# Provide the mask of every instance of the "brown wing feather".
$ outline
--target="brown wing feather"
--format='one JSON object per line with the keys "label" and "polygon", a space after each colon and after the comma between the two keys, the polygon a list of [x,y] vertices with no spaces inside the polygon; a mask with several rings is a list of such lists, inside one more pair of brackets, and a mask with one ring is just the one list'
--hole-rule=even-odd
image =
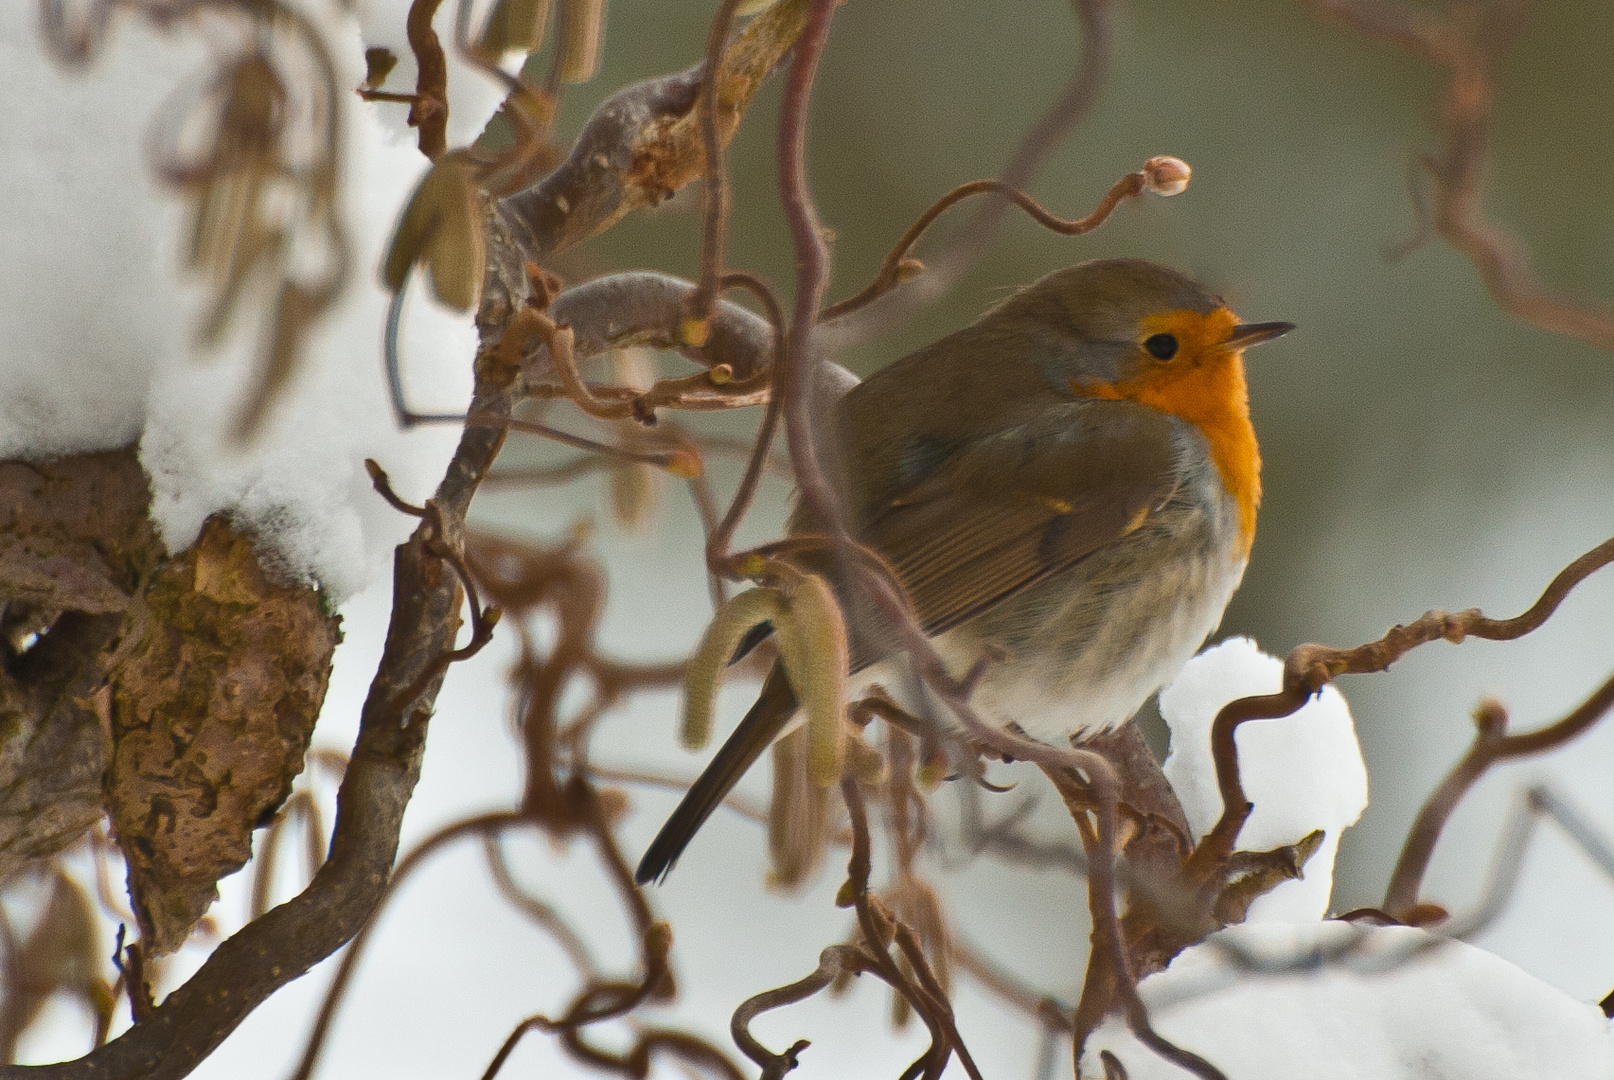
{"label": "brown wing feather", "polygon": [[980,441],[948,459],[863,525],[862,538],[887,559],[903,582],[928,633],[942,633],[1038,579],[1060,571],[1133,532],[1168,498],[1178,483],[1171,421],[1160,412],[1127,403],[1088,401],[1051,411],[1033,422]]}

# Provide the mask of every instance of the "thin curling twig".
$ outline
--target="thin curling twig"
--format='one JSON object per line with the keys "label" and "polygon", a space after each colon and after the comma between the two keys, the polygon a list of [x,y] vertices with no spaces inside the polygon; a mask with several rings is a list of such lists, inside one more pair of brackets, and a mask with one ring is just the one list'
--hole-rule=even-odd
{"label": "thin curling twig", "polygon": [[[1115,48],[1110,18],[1112,0],[1072,0],[1072,7],[1081,31],[1081,47],[1075,68],[1066,84],[1023,138],[997,179],[1015,188],[1026,189],[1050,154],[1090,113],[1107,78]],[[892,299],[901,306],[864,311],[836,322],[836,336],[843,342],[866,339],[898,318],[931,301],[955,284],[977,259],[1003,219],[1006,204],[998,200],[989,200],[975,211],[946,248],[927,264],[924,275]]]}
{"label": "thin curling twig", "polygon": [[[590,119],[563,163],[538,184],[498,201],[497,216],[525,258],[546,261],[561,249],[601,232],[633,210],[657,205],[703,172],[702,134],[695,107],[703,71],[697,67],[621,89],[603,102]],[[802,29],[808,0],[781,0],[755,18],[729,43],[716,70],[721,135],[728,139],[763,81],[790,51]]]}
{"label": "thin curling twig", "polygon": [[690,448],[640,451],[583,437],[534,421],[473,414],[452,418],[470,427],[495,427],[505,431],[537,435],[560,444],[589,452],[616,462],[653,465],[679,476],[695,475],[701,471],[700,456]]}
{"label": "thin curling twig", "polygon": [[1226,1075],[1205,1059],[1170,1042],[1153,1029],[1132,972],[1116,908],[1116,858],[1118,851],[1116,832],[1118,781],[1114,773],[1107,769],[1094,771],[1085,785],[1078,783],[1067,770],[1043,767],[1065,801],[1081,834],[1088,859],[1088,901],[1093,927],[1088,975],[1075,1016],[1073,1059],[1077,1076],[1087,1036],[1116,1005],[1134,1036],[1162,1058],[1205,1080],[1227,1080]]}
{"label": "thin curling twig", "polygon": [[931,1000],[938,1020],[950,1040],[952,1048],[971,1080],[982,1080],[982,1075],[957,1028],[950,1000],[925,955],[917,933],[905,923],[898,921],[894,923],[895,940],[903,955],[919,980],[919,989]]}
{"label": "thin curling twig", "polygon": [[[928,1080],[939,1078],[954,1050],[962,1046],[955,1028],[941,1015],[943,1008],[927,992],[910,981],[891,957],[889,947],[896,935],[896,922],[882,906],[877,909],[869,892],[869,880],[872,868],[867,812],[856,779],[848,774],[841,779],[841,790],[851,823],[852,841],[845,891],[849,893],[873,972],[899,992],[926,1024],[931,1036],[931,1042],[925,1053],[910,1066],[903,1076],[922,1075]],[[960,1061],[973,1080],[981,1080],[978,1072],[967,1054],[960,1054]]]}
{"label": "thin curling twig", "polygon": [[[1043,162],[1075,126],[1083,121],[1092,110],[1109,72],[1114,48],[1113,35],[1110,23],[1111,0],[1072,0],[1071,6],[1081,31],[1082,44],[1075,69],[1064,87],[1024,137],[997,179],[1022,190],[1035,176]],[[992,202],[980,208],[964,229],[959,241],[954,272],[961,270],[966,260],[983,244],[1005,209],[1001,203]]]}
{"label": "thin curling twig", "polygon": [[449,106],[447,96],[447,58],[431,23],[442,0],[413,0],[407,17],[406,30],[408,40],[417,62],[417,85],[407,118],[408,124],[417,128],[419,149],[429,160],[435,160],[447,151],[447,126]]}
{"label": "thin curling twig", "polygon": [[[720,524],[718,504],[709,477],[704,473],[688,478],[685,483],[700,520],[703,535],[707,537],[714,535]],[[726,601],[728,594],[725,581],[708,567],[707,572],[709,594],[714,612],[720,609]]]}
{"label": "thin curling twig", "polygon": [[460,59],[503,87],[508,94],[515,94],[532,89],[517,75],[513,75],[481,55],[470,40],[471,0],[458,0],[455,11],[454,28],[454,40],[457,53]]}
{"label": "thin curling twig", "polygon": [[[765,402],[778,338],[767,320],[736,304],[720,300],[704,343],[692,346],[676,338],[694,284],[653,272],[630,272],[604,276],[560,292],[545,311],[525,306],[511,316],[483,366],[500,375],[519,368],[527,396],[543,399],[563,397],[607,418],[653,419],[656,408],[725,409]],[[427,414],[413,412],[403,399],[394,324],[387,333],[389,384],[400,422],[406,427],[426,423],[455,423],[528,433],[619,461],[649,464],[686,478],[701,472],[700,454],[691,446],[668,450],[635,450],[586,438],[538,422],[477,414]],[[648,390],[584,385],[576,365],[610,350],[636,345],[675,349],[710,370],[705,374],[661,381]],[[778,312],[768,287],[750,275],[735,274],[724,277],[724,287],[746,288],[760,297],[773,317]],[[395,322],[403,293],[399,290],[389,317]]]}
{"label": "thin curling twig", "polygon": [[1470,939],[1490,926],[1505,910],[1522,875],[1528,847],[1544,810],[1540,796],[1545,789],[1536,788],[1522,793],[1501,835],[1487,878],[1476,904],[1466,913],[1439,921],[1438,936]]}
{"label": "thin curling twig", "polygon": [[428,544],[428,550],[444,561],[454,572],[465,595],[470,615],[472,632],[471,637],[465,646],[447,651],[443,656],[446,663],[455,663],[470,659],[491,641],[493,630],[503,614],[499,607],[484,607],[481,603],[474,578],[465,562],[463,554],[442,538],[445,532],[440,511],[434,502],[427,501],[427,518],[436,524],[437,537]]}
{"label": "thin curling twig", "polygon": [[[1102,225],[1122,202],[1148,191],[1176,193],[1165,186],[1161,178],[1167,167],[1174,182],[1179,167],[1185,169],[1177,159],[1156,157],[1147,162],[1142,170],[1128,174],[1112,185],[1094,211],[1082,218],[1065,219],[1048,211],[1028,194],[1001,179],[980,179],[963,184],[941,197],[912,224],[888,254],[874,280],[858,293],[823,310],[819,317],[825,321],[839,318],[868,305],[923,270],[923,264],[908,257],[913,247],[933,223],[952,206],[972,196],[989,193],[1000,194],[1024,211],[1041,226],[1064,236],[1082,235]],[[1179,178],[1186,185],[1186,173]]]}
{"label": "thin curling twig", "polygon": [[[1352,914],[1358,919],[1368,919],[1378,923],[1436,927],[1426,939],[1392,957],[1401,961],[1409,960],[1451,939],[1470,940],[1487,930],[1506,909],[1522,876],[1528,849],[1542,817],[1550,818],[1563,828],[1568,838],[1596,863],[1605,875],[1614,876],[1614,852],[1575,810],[1544,785],[1536,785],[1518,794],[1505,822],[1478,898],[1466,912],[1454,915],[1438,904],[1419,903],[1403,916],[1371,907]],[[1240,966],[1258,967],[1259,962]]]}
{"label": "thin curling twig", "polygon": [[[959,1031],[948,990],[950,979],[949,933],[935,892],[916,874],[913,864],[932,827],[928,807],[914,782],[914,741],[900,726],[888,726],[884,761],[874,755],[885,780],[883,787],[888,811],[887,832],[893,855],[893,881],[883,897],[899,951],[926,996],[968,1075],[978,1078],[980,1073]],[[925,945],[931,948],[935,963],[926,952]]]}
{"label": "thin curling twig", "polygon": [[783,399],[782,382],[785,369],[785,348],[786,334],[782,310],[771,289],[759,279],[749,274],[731,273],[721,279],[721,288],[743,288],[751,292],[763,305],[774,332],[774,357],[768,370],[769,384],[767,406],[742,478],[728,509],[718,525],[707,538],[706,559],[710,574],[721,574],[734,571],[727,553],[733,536],[751,504],[771,454],[782,410]]}
{"label": "thin curling twig", "polygon": [[642,930],[644,975],[637,982],[595,981],[581,989],[564,1015],[557,1020],[538,1014],[521,1021],[509,1034],[483,1075],[483,1080],[494,1080],[526,1032],[537,1031],[558,1035],[565,1050],[583,1065],[636,1079],[648,1075],[652,1057],[659,1050],[733,1080],[743,1080],[743,1076],[726,1055],[703,1039],[681,1032],[653,1028],[640,1033],[634,1045],[625,1053],[617,1054],[586,1042],[582,1034],[588,1026],[629,1014],[658,992],[670,978],[668,959],[671,942],[671,928],[659,922]]}
{"label": "thin curling twig", "polygon": [[432,499],[419,509],[401,500],[392,489],[387,473],[372,459],[366,459],[365,464],[376,490],[390,505],[404,513],[421,519],[426,530],[423,536],[424,551],[451,567],[469,604],[472,633],[466,644],[460,648],[446,647],[415,679],[395,696],[391,707],[399,710],[418,697],[433,680],[438,679],[452,664],[470,659],[491,641],[494,628],[503,614],[498,607],[484,608],[480,601],[476,586],[462,555],[448,539],[449,527],[439,506]]}
{"label": "thin curling twig", "polygon": [[684,1032],[655,1028],[641,1029],[634,1043],[626,1053],[616,1054],[583,1042],[579,1028],[562,1028],[542,1015],[534,1015],[517,1025],[483,1075],[483,1080],[495,1080],[524,1035],[533,1030],[562,1034],[562,1044],[571,1055],[592,1070],[613,1073],[636,1080],[649,1075],[652,1062],[658,1052],[678,1059],[687,1067],[703,1068],[728,1080],[745,1080],[744,1076],[728,1057],[704,1039]]}
{"label": "thin curling twig", "polygon": [[503,88],[507,94],[498,114],[508,122],[513,138],[511,147],[483,163],[478,176],[478,185],[493,198],[502,197],[530,184],[536,175],[547,173],[556,163],[558,152],[552,141],[553,119],[559,107],[558,94],[545,91],[528,83],[522,75],[509,73],[475,47],[470,38],[470,18],[473,0],[458,0],[454,26],[454,39],[457,53],[463,61]]}
{"label": "thin curling twig", "polygon": [[391,486],[388,474],[374,459],[366,458],[364,462],[365,468],[371,479],[374,490],[394,509],[409,516],[423,519],[428,516],[426,509],[409,503],[399,497]]}
{"label": "thin curling twig", "polygon": [[1018,1009],[1050,1031],[1067,1034],[1072,1030],[1070,1010],[1051,995],[1043,993],[1021,981],[1017,974],[1005,970],[954,932],[949,941],[951,957],[957,968],[967,974],[987,990],[1013,1007]]}
{"label": "thin curling twig", "polygon": [[[518,359],[528,340],[536,337],[548,351],[551,364],[560,383],[559,393],[595,419],[608,420],[632,419],[653,425],[657,407],[690,409],[742,407],[761,403],[766,397],[767,372],[760,372],[731,384],[733,373],[729,365],[717,364],[707,372],[695,376],[660,381],[647,390],[616,386],[595,388],[585,383],[577,366],[572,328],[564,323],[557,323],[539,310],[529,307],[517,313],[506,336],[520,332],[519,343],[513,351]],[[529,385],[528,392],[535,397],[556,396],[546,387]]]}
{"label": "thin curling twig", "polygon": [[532,308],[521,310],[511,325],[512,332],[518,322],[525,318],[548,347],[552,365],[569,399],[587,414],[597,419],[624,419],[632,416],[631,407],[622,402],[608,403],[596,397],[582,379],[573,351],[573,332],[569,326],[558,325],[546,315]]}
{"label": "thin curling twig", "polygon": [[597,981],[600,977],[599,969],[586,944],[553,906],[523,890],[514,879],[498,837],[486,832],[483,837],[484,858],[496,888],[507,903],[524,914],[552,937],[557,945],[568,957],[584,980]]}
{"label": "thin curling twig", "polygon": [[783,419],[802,507],[811,518],[825,524],[838,546],[847,535],[839,502],[824,471],[817,444],[814,415],[817,357],[810,344],[829,270],[829,254],[809,189],[806,171],[806,129],[811,93],[837,0],[812,0],[807,22],[796,44],[780,111],[776,158],[780,194],[797,259],[795,304],[785,341],[783,370],[776,387],[783,399]]}
{"label": "thin curling twig", "polygon": [[1389,884],[1382,907],[1398,919],[1416,907],[1422,881],[1446,822],[1467,791],[1496,763],[1544,752],[1562,746],[1590,729],[1614,707],[1614,678],[1608,679],[1581,704],[1557,722],[1531,732],[1508,734],[1508,714],[1498,701],[1487,699],[1475,710],[1476,735],[1468,751],[1426,800],[1408,833]]}
{"label": "thin curling twig", "polygon": [[[596,779],[645,786],[682,794],[688,791],[694,784],[694,778],[678,777],[653,773],[646,771],[591,764],[589,772]],[[766,826],[769,821],[768,811],[764,806],[732,793],[718,805],[757,825]]]}
{"label": "thin curling twig", "polygon": [[458,839],[474,835],[492,835],[511,827],[534,824],[530,818],[514,812],[495,812],[460,821],[437,831],[422,841],[399,861],[382,890],[374,912],[354,936],[349,949],[344,953],[335,976],[327,989],[298,1065],[291,1075],[291,1080],[309,1080],[322,1050],[337,1009],[386,903],[397,891],[403,882],[432,855]]}
{"label": "thin curling twig", "polygon": [[697,336],[704,336],[704,329],[718,297],[725,258],[730,203],[724,141],[718,127],[718,73],[734,16],[742,0],[722,0],[710,26],[697,107],[699,115],[703,166],[703,218],[700,275],[697,288],[690,300],[690,317],[700,328]]}
{"label": "thin curling twig", "polygon": [[730,1026],[731,1036],[744,1055],[763,1069],[759,1080],[778,1080],[797,1067],[800,1053],[810,1045],[809,1040],[799,1039],[781,1054],[770,1051],[749,1031],[749,1024],[761,1013],[805,1000],[827,988],[839,975],[860,973],[869,969],[869,959],[862,949],[850,945],[835,945],[822,950],[817,970],[797,982],[758,994],[742,1002],[733,1013]]}
{"label": "thin curling twig", "polygon": [[489,473],[483,484],[484,490],[511,487],[542,487],[563,485],[579,478],[611,468],[612,463],[603,457],[592,454],[582,454],[558,465],[500,469]]}
{"label": "thin curling twig", "polygon": [[[149,1021],[155,1010],[155,1001],[147,975],[145,953],[139,941],[124,945],[125,927],[120,922],[113,957],[113,961],[125,986],[133,1021],[137,1024]],[[8,950],[8,954],[15,955],[15,948]]]}
{"label": "thin curling twig", "polygon": [[[523,307],[511,318],[491,356],[497,369],[513,375],[521,370],[523,356],[539,348],[550,361],[549,369],[561,380],[559,386],[532,382],[524,388],[528,396],[539,399],[565,398],[596,419],[633,419],[653,423],[655,408],[703,410],[745,407],[766,401],[766,376],[757,372],[743,380],[731,382],[734,364],[714,359],[709,373],[661,381],[647,391],[620,387],[592,387],[582,380],[577,363],[610,347],[631,343],[623,333],[608,338],[592,326],[585,327],[588,345],[580,358],[576,343],[577,330],[534,307]],[[402,385],[399,326],[407,282],[392,297],[384,343],[390,397],[396,417],[405,430],[422,424],[477,423],[480,418],[462,413],[416,413],[407,402]],[[501,419],[506,428],[537,434],[566,444],[615,457],[668,467],[667,461],[634,457],[631,452],[535,423]],[[602,313],[585,304],[583,314],[597,323]],[[647,330],[636,339],[652,344],[664,343]],[[737,343],[725,340],[726,349],[714,353],[721,357]],[[670,329],[664,336],[669,345],[675,331]],[[638,275],[650,279],[660,275]]]}
{"label": "thin curling twig", "polygon": [[[1223,707],[1213,723],[1211,737],[1213,755],[1223,807],[1222,816],[1190,856],[1189,871],[1202,877],[1230,854],[1251,807],[1243,790],[1235,738],[1237,728],[1248,720],[1281,718],[1292,714],[1329,683],[1344,674],[1381,672],[1414,648],[1440,639],[1456,644],[1471,636],[1489,640],[1512,640],[1534,631],[1551,616],[1571,590],[1595,571],[1614,561],[1614,537],[1578,557],[1557,575],[1531,607],[1513,619],[1491,619],[1475,608],[1453,614],[1435,609],[1407,625],[1395,627],[1379,639],[1348,650],[1313,644],[1297,646],[1285,660],[1283,689],[1275,694],[1240,698]],[[1519,736],[1521,755],[1551,746],[1559,736],[1555,727]],[[1596,717],[1581,717],[1575,722],[1589,725]]]}
{"label": "thin curling twig", "polygon": [[307,790],[299,789],[290,795],[258,842],[253,861],[253,872],[249,903],[249,920],[258,918],[272,906],[272,889],[275,882],[279,851],[287,827],[301,819],[305,825],[305,836],[309,840],[307,864],[310,875],[316,871],[322,859],[320,847],[324,834],[318,803]]}

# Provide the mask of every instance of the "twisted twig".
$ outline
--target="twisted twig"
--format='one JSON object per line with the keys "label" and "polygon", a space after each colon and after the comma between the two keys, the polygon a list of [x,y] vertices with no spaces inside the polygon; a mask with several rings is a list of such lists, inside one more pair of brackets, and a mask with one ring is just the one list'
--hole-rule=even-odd
{"label": "twisted twig", "polygon": [[[1558,574],[1530,609],[1505,621],[1487,617],[1476,608],[1455,613],[1433,610],[1408,625],[1395,627],[1379,639],[1348,650],[1313,644],[1301,645],[1291,651],[1285,661],[1283,689],[1275,694],[1240,698],[1223,707],[1212,725],[1212,752],[1224,809],[1219,821],[1202,840],[1190,859],[1191,870],[1202,875],[1232,852],[1236,838],[1251,809],[1243,789],[1235,739],[1236,728],[1248,720],[1280,718],[1292,714],[1330,682],[1342,675],[1383,671],[1411,650],[1438,639],[1458,643],[1471,636],[1490,640],[1512,640],[1534,631],[1549,618],[1569,592],[1589,575],[1614,560],[1614,538],[1583,554]],[[1534,753],[1565,737],[1558,726],[1518,737],[1517,754]],[[1584,716],[1576,711],[1572,733],[1595,721],[1598,715]]]}

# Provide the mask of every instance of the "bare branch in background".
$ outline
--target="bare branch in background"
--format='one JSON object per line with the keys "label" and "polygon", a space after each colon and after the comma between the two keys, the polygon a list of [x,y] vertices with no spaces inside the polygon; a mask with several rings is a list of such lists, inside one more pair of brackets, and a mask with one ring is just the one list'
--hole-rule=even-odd
{"label": "bare branch in background", "polygon": [[1492,121],[1501,66],[1521,29],[1529,5],[1521,0],[1448,0],[1444,12],[1409,6],[1397,0],[1301,0],[1303,6],[1319,17],[1402,50],[1442,70],[1446,79],[1438,114],[1439,146],[1422,161],[1432,181],[1431,212],[1433,231],[1474,264],[1497,306],[1529,324],[1614,351],[1614,311],[1566,299],[1550,291],[1535,275],[1518,240],[1485,216],[1484,203]]}
{"label": "bare branch in background", "polygon": [[1411,910],[1417,903],[1422,880],[1444,826],[1467,791],[1496,763],[1550,751],[1571,741],[1599,722],[1614,705],[1614,678],[1609,679],[1577,708],[1552,725],[1528,733],[1508,733],[1508,712],[1494,699],[1483,700],[1474,713],[1476,733],[1470,749],[1424,803],[1408,834],[1386,892],[1383,908],[1397,917]]}

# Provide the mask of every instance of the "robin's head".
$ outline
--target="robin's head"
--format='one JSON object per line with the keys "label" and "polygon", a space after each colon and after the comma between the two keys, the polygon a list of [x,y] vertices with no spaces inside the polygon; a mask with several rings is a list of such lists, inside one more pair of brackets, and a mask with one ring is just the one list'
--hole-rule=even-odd
{"label": "robin's head", "polygon": [[1044,376],[1063,390],[1083,393],[1082,387],[1109,387],[1174,382],[1193,370],[1236,365],[1244,349],[1281,335],[1294,327],[1287,323],[1241,324],[1221,298],[1175,270],[1137,259],[1092,260],[1052,273],[1015,294],[986,318],[1000,326],[1034,330],[1044,339],[1034,351],[1044,368]]}
{"label": "robin's head", "polygon": [[1253,535],[1260,490],[1258,449],[1248,415],[1248,397],[1242,357],[1245,348],[1277,338],[1295,327],[1285,322],[1242,324],[1222,299],[1180,273],[1142,260],[1118,259],[1087,262],[1053,273],[1016,294],[986,318],[1001,330],[1029,337],[1026,350],[1052,390],[1072,396],[1134,401],[1184,419],[1205,435],[1225,486],[1240,507],[1246,548]]}

